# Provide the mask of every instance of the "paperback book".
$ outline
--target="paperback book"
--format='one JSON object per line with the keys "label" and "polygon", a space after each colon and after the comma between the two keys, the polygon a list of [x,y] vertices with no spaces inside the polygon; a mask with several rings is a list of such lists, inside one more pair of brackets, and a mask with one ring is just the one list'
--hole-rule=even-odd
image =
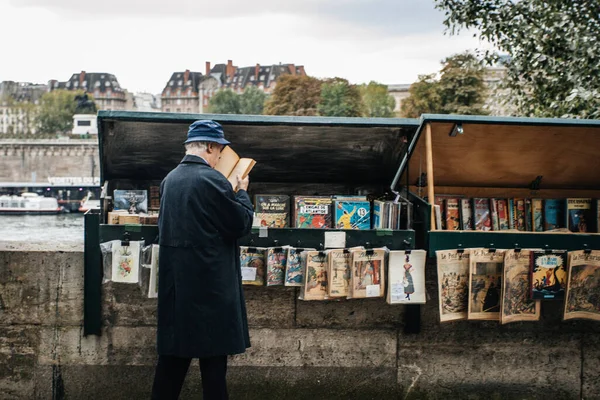
{"label": "paperback book", "polygon": [[255,196],[255,214],[258,221],[258,226],[273,228],[285,228],[289,226],[290,197],[286,195],[277,195],[259,194]]}
{"label": "paperback book", "polygon": [[501,230],[499,228],[499,221],[498,204],[498,200],[496,199],[490,199],[491,213],[492,230],[495,231]]}
{"label": "paperback book", "polygon": [[569,198],[567,201],[567,228],[572,232],[590,232],[589,226],[593,224],[592,202],[592,198]]}
{"label": "paperback book", "polygon": [[330,197],[318,196],[309,197],[301,196],[294,196],[294,214],[295,218],[294,225],[297,228],[327,229],[332,227],[332,201]]}
{"label": "paperback book", "polygon": [[544,300],[563,299],[566,290],[567,270],[567,252],[563,250],[555,250],[550,252],[540,251],[531,251],[530,266],[530,298],[534,300]]}
{"label": "paperback book", "polygon": [[388,263],[388,288],[386,300],[388,304],[426,304],[425,276],[426,250],[413,250],[411,251],[390,251]]}
{"label": "paperback book", "polygon": [[475,219],[475,229],[483,231],[490,231],[492,227],[491,221],[490,210],[490,202],[488,198],[473,198],[473,204]]}
{"label": "paperback book", "polygon": [[112,247],[112,270],[111,279],[113,282],[124,283],[138,283],[139,279],[140,257],[140,241],[130,241],[128,246],[123,246],[121,241],[117,241]]}
{"label": "paperback book", "polygon": [[352,251],[352,274],[351,278],[352,290],[351,298],[360,298],[383,297],[385,285],[385,277],[384,268],[386,251],[383,249],[377,249],[365,250],[361,249]]}
{"label": "paperback book", "polygon": [[509,224],[508,203],[506,199],[498,199],[497,202],[498,216],[499,230],[509,230],[510,228]]}
{"label": "paperback book", "polygon": [[505,250],[500,250],[490,251],[490,249],[483,249],[470,249],[470,279],[469,292],[468,315],[468,320],[500,320],[500,309],[502,282],[502,276]]}
{"label": "paperback book", "polygon": [[301,253],[305,251],[314,251],[315,249],[310,248],[306,249],[302,248],[287,247],[286,261],[285,286],[296,286],[300,287],[303,285],[304,277],[304,266],[301,259]]}
{"label": "paperback book", "polygon": [[366,201],[345,200],[343,201],[335,200],[334,203],[335,227],[339,229],[368,230],[371,228],[370,209],[370,202]]}
{"label": "paperback book", "polygon": [[287,255],[287,248],[283,247],[267,247],[266,284],[266,286],[273,286],[284,285]]}
{"label": "paperback book", "polygon": [[114,210],[126,210],[130,214],[148,213],[148,205],[147,190],[114,190]]}
{"label": "paperback book", "polygon": [[438,282],[439,304],[440,322],[444,322],[467,319],[468,311],[469,287],[469,266],[470,254],[469,250],[460,251],[458,250],[436,250]]}
{"label": "paperback book", "polygon": [[547,199],[543,201],[544,207],[543,213],[544,219],[544,230],[547,231],[562,228],[563,224],[560,222],[563,221],[563,206],[564,202],[560,200],[554,199]]}
{"label": "paperback book", "polygon": [[474,230],[473,215],[473,210],[472,205],[470,199],[462,198],[460,201],[460,209],[461,213],[460,217],[461,221],[461,230]]}
{"label": "paperback book", "polygon": [[600,251],[592,251],[588,254],[584,251],[569,252],[569,264],[568,282],[564,312],[564,320],[575,319],[586,319],[600,321],[600,279]]}
{"label": "paperback book", "polygon": [[260,248],[250,247],[244,246],[240,246],[240,258],[242,282],[245,285],[263,286],[265,284],[266,256],[266,248]]}
{"label": "paperback book", "polygon": [[237,188],[237,179],[238,175],[242,179],[246,178],[257,162],[250,158],[240,158],[236,152],[230,146],[226,146],[221,152],[219,160],[215,166],[214,169],[222,173],[227,179],[235,191]]}
{"label": "paperback book", "polygon": [[351,277],[351,260],[352,252],[348,249],[334,249],[328,251],[328,274],[329,278],[328,293],[329,297],[333,298],[348,297]]}
{"label": "paperback book", "polygon": [[325,252],[321,251],[304,251],[301,259],[304,263],[305,269],[304,281],[301,300],[326,300],[328,297],[327,257]]}
{"label": "paperback book", "polygon": [[447,198],[445,202],[446,207],[445,212],[446,221],[445,225],[447,230],[460,230],[460,219],[459,202],[459,198]]}
{"label": "paperback book", "polygon": [[532,230],[536,232],[540,232],[544,231],[543,207],[543,199],[532,199],[532,215],[533,225]]}
{"label": "paperback book", "polygon": [[515,250],[507,250],[505,256],[504,263],[503,294],[501,308],[501,324],[522,321],[538,321],[540,318],[540,302],[530,299],[529,291],[530,283],[529,267],[530,261],[531,251],[523,249],[519,251]]}

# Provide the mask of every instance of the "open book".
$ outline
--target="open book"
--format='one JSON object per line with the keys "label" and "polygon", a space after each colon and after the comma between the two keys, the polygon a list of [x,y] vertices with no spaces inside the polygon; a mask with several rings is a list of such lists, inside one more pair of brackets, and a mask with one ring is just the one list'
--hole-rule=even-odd
{"label": "open book", "polygon": [[221,156],[214,169],[222,173],[228,180],[231,184],[234,190],[236,190],[237,182],[237,178],[238,174],[242,179],[246,177],[257,162],[255,160],[248,158],[240,158],[230,146],[226,146],[221,153]]}

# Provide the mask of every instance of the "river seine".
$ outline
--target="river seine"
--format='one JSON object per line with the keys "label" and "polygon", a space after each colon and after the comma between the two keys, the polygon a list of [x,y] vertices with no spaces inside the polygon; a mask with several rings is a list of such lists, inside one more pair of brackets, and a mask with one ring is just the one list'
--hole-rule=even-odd
{"label": "river seine", "polygon": [[22,215],[6,216],[0,215],[0,241],[42,242],[83,243],[84,239],[84,219],[83,214],[78,213],[76,214],[44,215]]}

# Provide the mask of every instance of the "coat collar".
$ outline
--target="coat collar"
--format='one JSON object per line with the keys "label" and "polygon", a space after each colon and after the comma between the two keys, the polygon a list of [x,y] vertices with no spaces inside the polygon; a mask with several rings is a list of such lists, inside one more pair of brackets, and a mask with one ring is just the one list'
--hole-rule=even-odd
{"label": "coat collar", "polygon": [[208,163],[201,157],[194,155],[186,154],[180,163],[190,163],[203,164],[207,166],[208,166]]}

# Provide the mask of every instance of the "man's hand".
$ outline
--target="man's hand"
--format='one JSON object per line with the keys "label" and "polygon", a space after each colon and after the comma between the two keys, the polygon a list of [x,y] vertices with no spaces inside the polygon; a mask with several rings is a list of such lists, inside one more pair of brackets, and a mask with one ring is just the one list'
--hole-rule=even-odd
{"label": "man's hand", "polygon": [[247,191],[249,183],[249,176],[247,176],[243,179],[238,175],[236,176],[237,182],[237,190],[243,190]]}

